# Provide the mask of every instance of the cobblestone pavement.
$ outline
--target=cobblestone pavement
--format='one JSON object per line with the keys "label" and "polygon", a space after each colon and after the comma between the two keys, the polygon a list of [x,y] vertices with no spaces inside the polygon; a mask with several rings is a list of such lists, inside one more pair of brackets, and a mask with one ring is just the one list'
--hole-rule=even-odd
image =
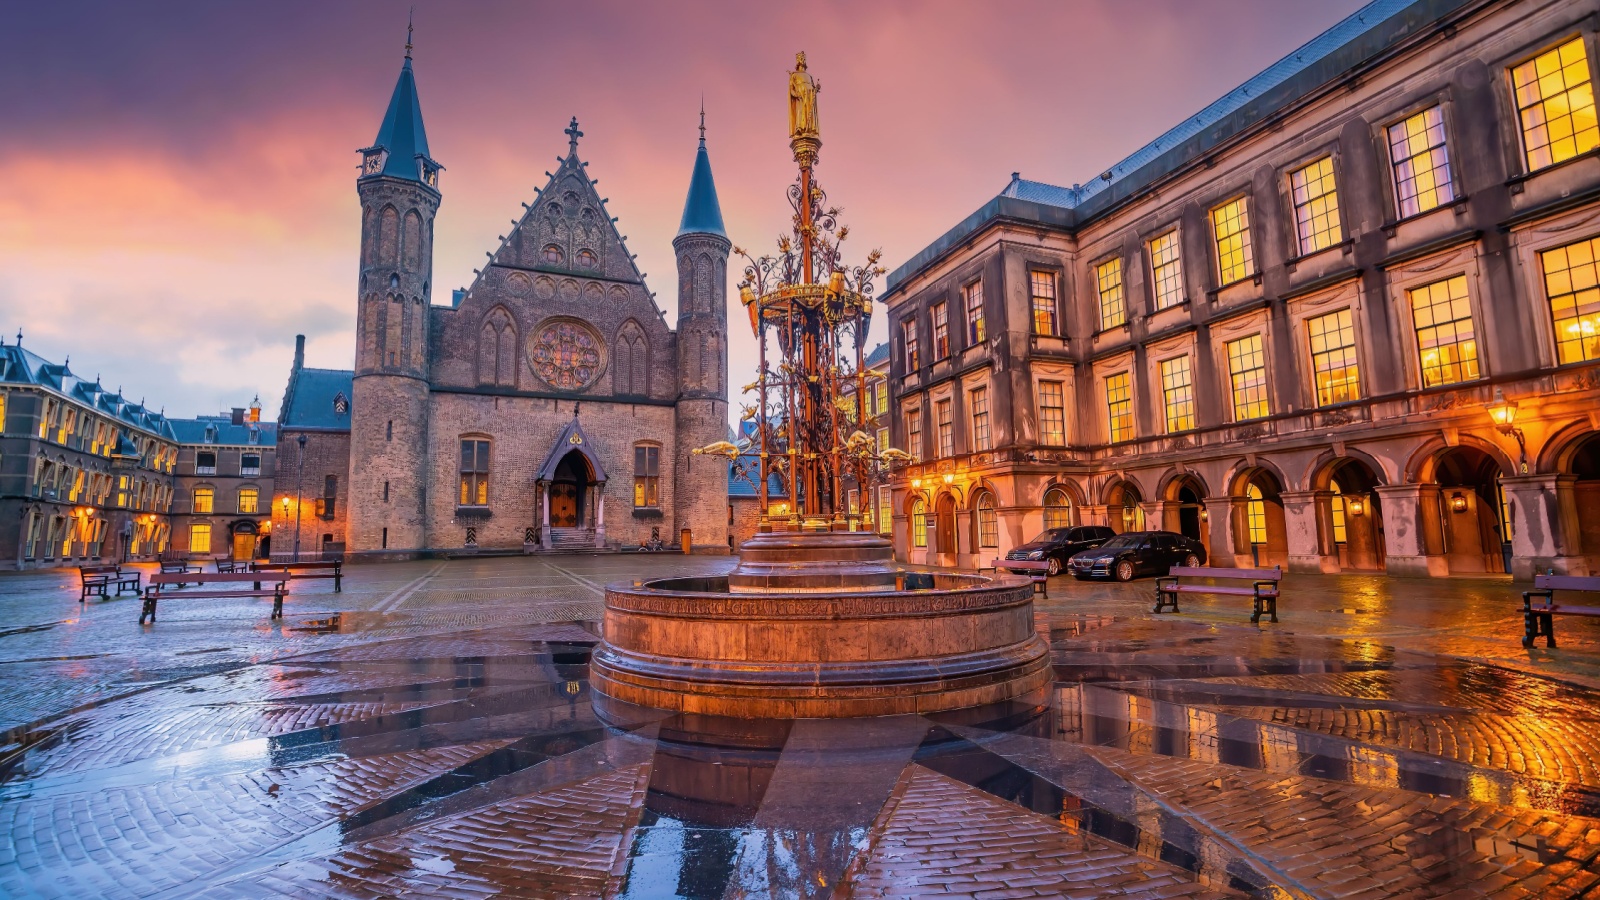
{"label": "cobblestone pavement", "polygon": [[607,581],[727,570],[729,559],[650,556],[485,559],[352,567],[340,594],[325,581],[295,586],[280,625],[261,600],[174,600],[156,625],[138,627],[136,599],[78,602],[72,577],[39,573],[0,580],[0,897],[690,897],[1600,897],[1600,623],[1558,622],[1559,648],[1521,648],[1517,588],[1505,581],[1289,576],[1278,625],[1253,626],[1237,601],[1186,602],[1182,614],[1151,615],[1152,583],[1082,584],[1055,578],[1036,618],[1052,647],[1057,682],[1039,702],[932,716],[769,722],[683,717],[642,710],[627,721],[602,721],[591,708],[586,666]]}

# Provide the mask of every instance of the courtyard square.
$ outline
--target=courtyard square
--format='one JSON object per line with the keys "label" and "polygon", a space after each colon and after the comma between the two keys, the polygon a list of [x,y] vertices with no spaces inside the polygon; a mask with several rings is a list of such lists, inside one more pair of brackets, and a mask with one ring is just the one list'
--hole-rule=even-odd
{"label": "courtyard square", "polygon": [[1186,600],[1181,614],[1152,615],[1153,582],[1093,583],[1053,578],[1034,615],[1051,651],[1054,679],[1045,702],[942,714],[839,720],[728,720],[641,710],[629,721],[601,721],[591,707],[587,671],[606,583],[729,571],[731,558],[634,554],[413,562],[349,567],[342,594],[323,582],[295,583],[281,623],[268,621],[269,600],[174,600],[141,629],[136,599],[78,602],[74,578],[49,572],[0,578],[0,717],[6,730],[0,805],[0,894],[19,897],[484,897],[870,897],[949,896],[1582,897],[1600,882],[1600,629],[1591,620],[1558,623],[1559,648],[1521,648],[1520,587],[1506,580],[1287,575],[1278,625],[1249,625],[1247,602]]}

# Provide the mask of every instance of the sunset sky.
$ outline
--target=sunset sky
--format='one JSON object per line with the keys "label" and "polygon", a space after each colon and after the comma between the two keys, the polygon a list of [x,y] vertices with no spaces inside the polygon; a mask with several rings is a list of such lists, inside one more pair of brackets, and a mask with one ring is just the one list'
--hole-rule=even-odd
{"label": "sunset sky", "polygon": [[[785,71],[802,48],[820,82],[821,182],[851,228],[854,256],[879,246],[892,269],[1004,188],[1012,171],[1057,184],[1083,182],[1359,7],[1357,0],[1054,0],[1050,2],[623,3],[441,2],[417,2],[414,61],[432,155],[444,165],[435,259],[435,303],[466,283],[566,147],[565,124],[576,114],[585,133],[580,149],[670,320],[675,320],[672,247],[692,162],[703,93],[710,151],[729,236],[747,249],[765,251],[787,223],[784,190],[794,174],[786,136]],[[142,3],[55,1],[10,5],[0,43],[0,335],[25,331],[25,347],[182,417],[243,405],[256,393],[275,416],[298,332],[308,335],[308,365],[348,369],[352,360],[359,211],[354,185],[359,148],[372,143],[402,60],[408,2]],[[754,340],[733,320],[732,384],[753,369]]]}

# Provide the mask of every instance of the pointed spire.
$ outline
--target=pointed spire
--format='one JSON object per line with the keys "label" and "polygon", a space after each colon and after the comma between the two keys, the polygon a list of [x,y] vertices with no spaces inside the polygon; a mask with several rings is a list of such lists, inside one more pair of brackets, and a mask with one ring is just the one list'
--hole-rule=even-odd
{"label": "pointed spire", "polygon": [[578,128],[578,121],[574,115],[568,129],[563,130],[569,137],[569,158],[576,154],[578,140],[585,134]]}
{"label": "pointed spire", "polygon": [[702,98],[701,112],[700,139],[678,236],[698,233],[715,235],[726,238],[723,219],[712,173],[705,141],[704,106]]}
{"label": "pointed spire", "polygon": [[369,152],[381,149],[388,152],[379,174],[424,182],[424,173],[428,168],[438,169],[437,164],[430,158],[429,151],[412,64],[412,25],[408,18],[408,34],[403,65],[379,132]]}

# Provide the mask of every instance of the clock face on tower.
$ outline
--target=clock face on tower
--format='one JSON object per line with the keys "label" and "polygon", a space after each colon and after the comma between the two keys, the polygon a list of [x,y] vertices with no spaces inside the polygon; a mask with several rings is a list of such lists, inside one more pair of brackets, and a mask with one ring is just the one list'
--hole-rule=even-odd
{"label": "clock face on tower", "polygon": [[365,152],[362,168],[362,175],[375,175],[381,173],[388,151],[379,148]]}

